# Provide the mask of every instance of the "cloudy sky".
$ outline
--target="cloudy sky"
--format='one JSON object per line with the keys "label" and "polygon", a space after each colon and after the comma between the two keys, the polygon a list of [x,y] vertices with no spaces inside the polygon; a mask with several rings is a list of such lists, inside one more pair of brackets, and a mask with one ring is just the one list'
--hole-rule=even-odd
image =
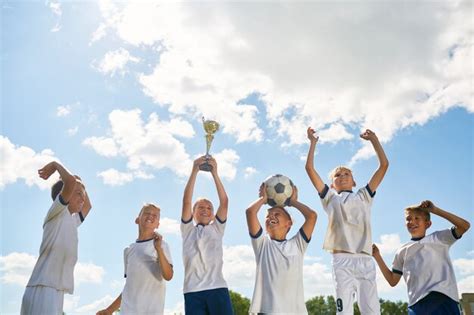
{"label": "cloudy sky", "polygon": [[[159,2],[1,1],[1,76],[0,191],[1,197],[0,314],[18,314],[24,288],[36,260],[41,239],[43,218],[50,204],[49,189],[51,182],[38,179],[36,170],[54,158],[84,178],[94,207],[79,232],[79,260],[75,272],[75,295],[66,297],[65,310],[68,314],[90,314],[108,305],[121,291],[123,284],[122,249],[138,237],[134,220],[144,202],[158,203],[162,210],[160,230],[171,248],[176,276],[167,285],[166,314],[182,311],[182,289],[183,273],[179,227],[182,192],[194,158],[206,151],[201,119],[202,115],[222,123],[210,150],[219,163],[219,170],[230,199],[230,211],[224,243],[224,274],[230,288],[250,298],[253,288],[254,258],[246,228],[244,210],[257,196],[259,184],[269,175],[282,172],[298,185],[300,199],[318,212],[318,222],[305,259],[305,299],[333,292],[329,254],[321,249],[328,220],[303,168],[307,151],[306,128],[313,125],[320,137],[315,165],[323,176],[336,165],[347,164],[353,168],[358,187],[366,184],[377,165],[372,148],[357,135],[367,127],[378,133],[391,164],[373,205],[373,235],[389,265],[397,248],[408,240],[402,209],[425,198],[473,222],[473,151],[474,123],[472,46],[474,30],[472,1],[388,1],[229,2],[185,2],[178,4]],[[473,231],[469,231],[451,250],[460,292],[474,292],[474,258]],[[379,295],[385,299],[407,301],[404,284],[391,289],[379,275]],[[195,195],[218,201],[212,182],[207,174],[199,174]],[[449,223],[435,216],[431,230],[451,227]],[[303,220],[293,209],[296,225],[293,234]]]}

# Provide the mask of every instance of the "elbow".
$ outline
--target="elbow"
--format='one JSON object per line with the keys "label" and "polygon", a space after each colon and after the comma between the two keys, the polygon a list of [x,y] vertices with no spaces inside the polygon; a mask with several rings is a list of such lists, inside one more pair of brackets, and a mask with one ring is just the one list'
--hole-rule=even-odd
{"label": "elbow", "polygon": [[389,166],[389,162],[386,158],[385,160],[381,161],[380,166],[382,169],[387,170]]}
{"label": "elbow", "polygon": [[170,281],[173,277],[174,273],[172,269],[169,273],[163,274],[163,278],[167,281]]}
{"label": "elbow", "polygon": [[308,215],[308,219],[315,222],[317,221],[317,213],[313,210],[312,209]]}
{"label": "elbow", "polygon": [[392,287],[395,287],[397,284],[397,282],[395,282],[391,281],[390,283],[389,281],[389,285]]}

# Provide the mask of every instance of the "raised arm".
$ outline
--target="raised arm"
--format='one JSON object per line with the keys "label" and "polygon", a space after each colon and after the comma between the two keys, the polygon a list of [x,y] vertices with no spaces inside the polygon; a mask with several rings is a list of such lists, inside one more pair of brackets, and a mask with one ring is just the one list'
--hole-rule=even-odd
{"label": "raised arm", "polygon": [[461,237],[470,227],[470,223],[466,220],[451,213],[438,207],[428,200],[424,200],[420,205],[420,208],[425,208],[430,212],[443,218],[447,220],[454,225],[456,236]]}
{"label": "raised arm", "polygon": [[393,287],[397,285],[401,278],[401,275],[397,273],[392,272],[387,266],[384,261],[377,246],[374,243],[372,246],[372,254],[378,265],[384,277],[390,285],[391,286]]}
{"label": "raised arm", "polygon": [[227,217],[228,209],[228,197],[218,174],[217,165],[217,164],[216,160],[212,157],[208,158],[208,163],[212,166],[211,173],[215,183],[218,195],[219,201],[219,205],[217,210],[216,215],[221,221],[226,221]]}
{"label": "raised arm", "polygon": [[90,211],[92,207],[87,191],[87,190],[85,187],[85,185],[81,178],[77,175],[74,175],[75,178],[81,182],[84,187],[84,191],[85,195],[84,196],[84,203],[81,212],[84,219],[88,214]]}
{"label": "raised arm", "polygon": [[157,252],[158,261],[157,261],[160,265],[162,273],[163,278],[168,281],[172,279],[173,275],[174,274],[172,265],[168,262],[168,260],[165,255],[162,246],[162,235],[155,233],[154,241],[154,245],[155,249]]}
{"label": "raised arm", "polygon": [[294,186],[292,195],[290,199],[290,205],[295,208],[299,210],[304,217],[305,218],[305,222],[303,223],[302,228],[307,238],[310,239],[314,229],[317,219],[317,213],[313,210],[304,204],[298,201],[298,193],[297,188],[298,187]]}
{"label": "raised arm", "polygon": [[205,162],[205,157],[202,156],[196,159],[193,163],[192,171],[184,190],[182,209],[182,215],[181,217],[182,221],[187,222],[192,219],[192,200],[195,182],[196,180],[197,174],[199,170],[199,165]]}
{"label": "raised arm", "polygon": [[75,186],[76,182],[76,178],[64,167],[60,163],[53,161],[44,166],[44,167],[38,170],[38,174],[42,179],[46,180],[54,173],[55,173],[57,170],[63,183],[63,187],[60,194],[65,203],[68,203],[74,191]]}
{"label": "raised arm", "polygon": [[251,235],[255,235],[261,230],[261,226],[258,219],[258,212],[260,209],[267,201],[266,187],[264,183],[262,183],[259,189],[259,198],[256,200],[247,208],[246,213],[247,223],[249,232]]}
{"label": "raised arm", "polygon": [[96,315],[111,315],[120,308],[121,302],[121,298],[122,294],[121,294],[105,309],[101,310],[96,313]]}
{"label": "raised arm", "polygon": [[319,137],[315,136],[315,131],[312,127],[308,127],[307,132],[307,136],[310,141],[310,145],[307,157],[305,168],[308,175],[312,183],[316,190],[320,193],[324,190],[325,184],[319,175],[314,168],[314,156],[316,145],[318,141]]}
{"label": "raised arm", "polygon": [[370,141],[376,153],[377,157],[379,161],[379,165],[377,169],[370,180],[368,184],[371,191],[374,193],[382,181],[388,168],[389,164],[388,160],[382,147],[375,133],[368,129],[359,136],[363,139]]}

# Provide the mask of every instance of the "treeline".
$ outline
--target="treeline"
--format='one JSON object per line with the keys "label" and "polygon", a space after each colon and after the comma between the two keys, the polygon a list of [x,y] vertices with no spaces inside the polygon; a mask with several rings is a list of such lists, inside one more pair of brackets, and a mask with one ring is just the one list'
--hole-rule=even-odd
{"label": "treeline", "polygon": [[[306,301],[306,305],[309,315],[332,315],[336,314],[336,303],[334,297],[330,296],[325,297],[323,296],[317,296]],[[408,311],[408,303],[400,301],[396,302],[380,299],[381,311],[381,315],[406,315]],[[250,306],[250,299],[230,290],[230,296],[234,309],[235,315],[248,315],[248,311]],[[354,314],[359,315],[361,314],[358,308],[357,303],[354,306]]]}

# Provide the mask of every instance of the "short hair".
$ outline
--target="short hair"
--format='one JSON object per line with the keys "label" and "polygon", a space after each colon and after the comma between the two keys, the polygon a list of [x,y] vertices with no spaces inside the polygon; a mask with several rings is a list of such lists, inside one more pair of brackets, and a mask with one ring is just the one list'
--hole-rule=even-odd
{"label": "short hair", "polygon": [[353,176],[353,173],[351,169],[346,166],[341,165],[336,167],[329,173],[329,179],[332,181],[335,175],[338,171],[342,171],[346,170],[350,172]]}
{"label": "short hair", "polygon": [[145,209],[150,207],[153,208],[157,209],[160,213],[161,211],[160,207],[152,203],[144,203],[144,204],[141,209],[139,213],[139,217],[141,215],[144,210]]}
{"label": "short hair", "polygon": [[62,180],[60,178],[57,182],[52,185],[51,190],[51,196],[53,200],[54,201],[57,197],[59,193],[60,193],[62,189],[64,184]]}
{"label": "short hair", "polygon": [[286,215],[291,222],[293,222],[293,219],[290,214],[284,207],[276,206],[274,207],[272,207],[267,210],[267,212],[268,212],[273,209],[281,209]]}
{"label": "short hair", "polygon": [[425,217],[426,221],[429,221],[430,219],[430,212],[425,208],[423,208],[418,205],[412,205],[414,206],[409,206],[405,208],[405,212],[414,212],[420,214],[421,214]]}
{"label": "short hair", "polygon": [[192,211],[194,214],[194,211],[198,203],[198,202],[203,201],[204,201],[208,202],[211,206],[212,211],[214,211],[214,207],[212,202],[209,200],[203,197],[198,197],[193,206]]}

